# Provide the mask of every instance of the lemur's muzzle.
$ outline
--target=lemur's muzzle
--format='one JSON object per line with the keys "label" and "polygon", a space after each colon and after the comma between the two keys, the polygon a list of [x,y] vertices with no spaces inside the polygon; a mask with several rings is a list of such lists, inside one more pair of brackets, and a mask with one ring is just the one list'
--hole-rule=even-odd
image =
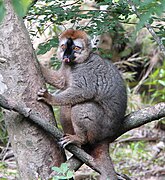
{"label": "lemur's muzzle", "polygon": [[68,63],[70,62],[70,59],[66,57],[64,57],[63,60],[63,62]]}
{"label": "lemur's muzzle", "polygon": [[66,48],[64,52],[63,59],[64,62],[69,63],[74,61],[75,57],[74,55],[75,51],[73,49],[74,43],[72,39],[70,37],[66,43]]}

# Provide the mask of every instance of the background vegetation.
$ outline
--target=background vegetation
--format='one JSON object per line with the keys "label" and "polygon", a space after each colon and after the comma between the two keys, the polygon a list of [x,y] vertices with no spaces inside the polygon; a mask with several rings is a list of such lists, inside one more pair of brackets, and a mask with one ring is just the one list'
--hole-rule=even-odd
{"label": "background vegetation", "polygon": [[[121,0],[96,0],[96,2],[88,0],[77,0],[72,1],[66,0],[57,1],[47,0],[42,0],[34,1],[33,5],[29,6],[32,1],[17,0],[13,0],[13,5],[19,16],[23,18],[29,32],[39,60],[45,64],[54,68],[58,68],[60,63],[56,58],[56,50],[58,43],[58,36],[63,30],[71,28],[84,30],[91,36],[93,44],[93,51],[99,53],[104,57],[113,61],[121,71],[126,82],[129,97],[127,114],[128,113],[145,106],[154,104],[165,100],[165,63],[164,58],[154,38],[144,26],[148,23],[151,25],[152,29],[160,39],[160,44],[165,45],[165,19],[164,15],[165,5],[165,0],[135,0],[131,1]],[[148,124],[137,130],[133,130],[122,137],[111,146],[111,152],[113,160],[118,171],[129,175],[134,178],[145,179],[152,176],[165,174],[164,163],[165,158],[163,154],[165,143],[163,137],[165,133],[164,123],[163,119],[161,122]],[[4,115],[0,109],[0,157],[1,161],[0,166],[0,176],[4,179],[13,179],[16,174],[15,165],[10,147],[7,134],[2,116]],[[5,8],[2,0],[0,0],[0,22],[5,15]],[[55,108],[55,115],[59,120],[59,111]],[[136,13],[132,7],[132,3],[135,5]],[[52,91],[53,87],[47,86]],[[90,173],[90,176],[95,176],[95,174]]]}

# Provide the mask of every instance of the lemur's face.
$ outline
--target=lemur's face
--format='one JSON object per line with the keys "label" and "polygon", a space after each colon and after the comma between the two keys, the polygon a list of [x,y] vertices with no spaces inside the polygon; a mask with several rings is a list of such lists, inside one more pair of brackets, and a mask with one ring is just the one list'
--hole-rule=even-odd
{"label": "lemur's face", "polygon": [[60,55],[60,60],[61,58],[64,62],[69,63],[77,62],[75,61],[79,59],[80,54],[82,54],[84,49],[85,49],[85,44],[82,39],[77,39],[73,40],[70,38],[65,38],[63,39],[62,39],[59,45],[60,51],[61,52]]}
{"label": "lemur's face", "polygon": [[[87,35],[82,31],[72,30],[68,30],[63,33],[61,38],[60,38],[58,50],[57,52],[58,58],[64,62],[69,64],[80,63],[87,59],[91,50],[90,46],[89,41],[87,38]],[[80,34],[81,33],[83,34]],[[86,37],[83,37],[84,36]]]}

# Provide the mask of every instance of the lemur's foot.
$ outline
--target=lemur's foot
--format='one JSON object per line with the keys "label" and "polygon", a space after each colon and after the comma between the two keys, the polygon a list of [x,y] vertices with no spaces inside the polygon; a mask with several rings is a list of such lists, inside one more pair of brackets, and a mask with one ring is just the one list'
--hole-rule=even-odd
{"label": "lemur's foot", "polygon": [[78,135],[65,134],[64,137],[61,138],[59,143],[64,149],[68,144],[72,144],[70,143],[77,145],[77,146],[81,146],[82,142],[82,139],[77,136]]}

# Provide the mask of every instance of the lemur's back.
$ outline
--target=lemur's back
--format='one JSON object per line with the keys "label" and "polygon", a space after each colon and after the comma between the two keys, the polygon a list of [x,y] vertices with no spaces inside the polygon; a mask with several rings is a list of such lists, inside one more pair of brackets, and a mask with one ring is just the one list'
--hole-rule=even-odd
{"label": "lemur's back", "polygon": [[[72,115],[75,119],[73,124],[75,124],[81,119],[84,123],[78,123],[79,128],[83,129],[85,131],[92,131],[92,136],[94,141],[99,141],[107,137],[112,135],[119,127],[124,117],[127,103],[127,99],[126,90],[123,80],[119,72],[115,66],[111,62],[101,59],[97,54],[91,54],[87,61],[86,61],[81,64],[74,65],[71,69],[72,79],[72,85],[75,90],[81,89],[82,94],[84,93],[85,96],[89,96],[90,98],[84,96],[84,100],[79,104],[72,107],[73,108]],[[76,126],[73,128],[76,129]],[[73,90],[73,94],[75,93]],[[75,120],[79,118],[79,120]]]}
{"label": "lemur's back", "polygon": [[110,61],[104,60],[99,56],[96,54],[92,53],[88,59],[88,60],[81,64],[79,64],[72,68],[73,77],[73,81],[74,85],[84,89],[84,91],[88,91],[92,93],[93,95],[92,102],[93,100],[99,104],[104,108],[106,113],[110,112],[111,115],[113,113],[115,119],[116,115],[119,118],[124,116],[126,108],[127,102],[126,88],[125,87],[124,82],[118,70],[117,69]]}

